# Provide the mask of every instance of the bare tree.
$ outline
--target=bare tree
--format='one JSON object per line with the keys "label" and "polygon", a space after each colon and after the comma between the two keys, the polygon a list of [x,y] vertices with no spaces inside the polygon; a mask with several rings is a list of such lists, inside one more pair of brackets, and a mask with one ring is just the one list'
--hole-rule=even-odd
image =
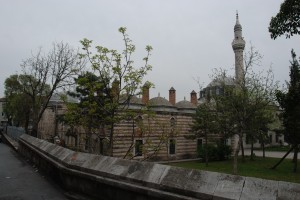
{"label": "bare tree", "polygon": [[23,92],[28,95],[31,99],[32,121],[32,129],[31,134],[36,137],[38,137],[38,125],[45,110],[46,109],[50,99],[56,90],[63,89],[73,84],[74,77],[78,74],[84,66],[84,60],[80,60],[78,52],[72,48],[66,43],[60,42],[62,43],[54,43],[51,51],[47,54],[43,55],[42,49],[39,49],[37,53],[23,62],[21,65],[22,69],[22,73],[27,77],[24,88]]}

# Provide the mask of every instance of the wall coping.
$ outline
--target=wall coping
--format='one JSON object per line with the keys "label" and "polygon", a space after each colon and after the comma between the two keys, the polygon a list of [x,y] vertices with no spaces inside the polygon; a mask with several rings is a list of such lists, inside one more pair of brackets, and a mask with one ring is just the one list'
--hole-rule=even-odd
{"label": "wall coping", "polygon": [[119,188],[132,191],[146,192],[149,196],[153,195],[155,196],[159,195],[168,199],[196,199],[269,199],[297,199],[300,195],[300,184],[247,177],[238,176],[214,172],[181,168],[148,162],[142,162],[92,154],[76,152],[34,137],[24,134],[19,139],[20,146],[24,145],[40,155],[44,159],[51,163],[62,170],[88,177],[92,180],[101,181]]}

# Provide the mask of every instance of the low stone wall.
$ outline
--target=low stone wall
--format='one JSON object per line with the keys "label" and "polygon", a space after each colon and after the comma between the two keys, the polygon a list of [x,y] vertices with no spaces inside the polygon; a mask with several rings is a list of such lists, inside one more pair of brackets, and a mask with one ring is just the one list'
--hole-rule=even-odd
{"label": "low stone wall", "polygon": [[23,155],[30,159],[42,170],[48,174],[60,184],[66,190],[96,199],[137,200],[161,199],[176,200],[211,199],[266,199],[270,200],[275,199],[299,199],[300,193],[300,184],[296,184],[285,182],[229,175],[219,173],[185,169],[153,163],[125,160],[116,158],[76,152],[24,134],[19,138],[19,152]]}

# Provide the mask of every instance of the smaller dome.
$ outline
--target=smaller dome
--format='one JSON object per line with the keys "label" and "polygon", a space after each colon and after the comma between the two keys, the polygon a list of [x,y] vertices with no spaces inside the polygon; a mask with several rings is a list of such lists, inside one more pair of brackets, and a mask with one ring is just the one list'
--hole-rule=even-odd
{"label": "smaller dome", "polygon": [[[142,99],[135,96],[131,96],[130,103],[131,104],[143,104],[142,101]],[[121,95],[119,101],[122,105],[122,103],[127,103],[127,95]]]}
{"label": "smaller dome", "polygon": [[152,106],[164,106],[173,107],[173,106],[169,101],[164,98],[160,97],[156,97],[149,100],[149,105]]}
{"label": "smaller dome", "polygon": [[61,103],[64,102],[63,98],[65,98],[66,102],[73,103],[78,103],[79,101],[80,100],[67,94],[59,93],[55,93],[57,94],[53,94],[50,99],[49,102],[49,104]]}
{"label": "smaller dome", "polygon": [[228,86],[231,85],[235,85],[234,79],[229,77],[220,77],[222,78],[218,78],[210,82],[207,86],[207,88],[217,86],[222,86],[224,84]]}
{"label": "smaller dome", "polygon": [[181,101],[175,104],[176,107],[183,109],[193,109],[197,107],[192,103],[186,100],[182,100],[184,101]]}
{"label": "smaller dome", "polygon": [[143,104],[142,99],[135,96],[131,96],[133,97],[131,98],[130,103],[137,104]]}

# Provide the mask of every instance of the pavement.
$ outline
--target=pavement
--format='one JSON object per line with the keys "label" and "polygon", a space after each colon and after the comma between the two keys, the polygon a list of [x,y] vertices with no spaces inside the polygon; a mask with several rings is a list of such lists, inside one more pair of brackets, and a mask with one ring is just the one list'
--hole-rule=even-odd
{"label": "pavement", "polygon": [[[280,158],[282,158],[286,153],[287,152],[282,152],[270,151],[266,151],[265,153],[265,157]],[[254,150],[254,152],[255,156],[262,157],[263,155],[263,151],[258,150]],[[251,150],[249,149],[245,149],[244,151],[245,155],[251,155]],[[292,159],[293,157],[293,152],[290,152],[288,156],[286,158]],[[241,156],[241,151],[239,153]]]}
{"label": "pavement", "polygon": [[44,177],[34,166],[32,166],[14,150],[10,147],[3,143],[0,143],[0,200],[67,200],[63,190],[57,185],[53,182]]}

